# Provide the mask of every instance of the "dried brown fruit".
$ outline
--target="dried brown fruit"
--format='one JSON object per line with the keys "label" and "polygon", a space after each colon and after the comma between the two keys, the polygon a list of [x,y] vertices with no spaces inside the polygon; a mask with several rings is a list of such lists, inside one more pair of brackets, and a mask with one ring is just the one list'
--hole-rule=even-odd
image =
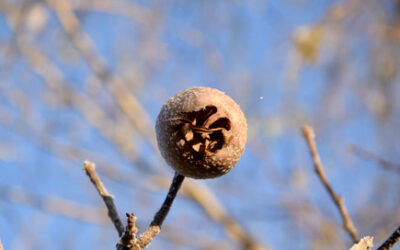
{"label": "dried brown fruit", "polygon": [[244,151],[247,135],[247,126],[245,117],[238,104],[222,92],[216,89],[204,87],[192,87],[176,94],[167,101],[163,106],[157,118],[156,129],[158,145],[161,153],[169,165],[170,165],[179,173],[185,176],[195,178],[214,178],[222,175],[230,171],[235,165]]}

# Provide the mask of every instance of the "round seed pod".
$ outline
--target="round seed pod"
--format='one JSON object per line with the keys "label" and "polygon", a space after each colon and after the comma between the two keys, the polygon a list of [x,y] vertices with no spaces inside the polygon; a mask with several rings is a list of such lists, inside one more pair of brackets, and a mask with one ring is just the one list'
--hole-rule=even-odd
{"label": "round seed pod", "polygon": [[158,116],[156,124],[156,132],[159,150],[167,163],[179,173],[187,177],[201,179],[218,177],[230,171],[235,165],[244,151],[247,137],[247,126],[245,117],[238,104],[222,92],[216,89],[205,87],[192,87],[176,94],[167,101],[163,106]]}

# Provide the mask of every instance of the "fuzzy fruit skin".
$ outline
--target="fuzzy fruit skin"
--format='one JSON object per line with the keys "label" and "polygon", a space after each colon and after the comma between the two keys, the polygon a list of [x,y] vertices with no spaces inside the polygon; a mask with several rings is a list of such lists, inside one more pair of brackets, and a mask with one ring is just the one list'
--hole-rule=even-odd
{"label": "fuzzy fruit skin", "polygon": [[167,101],[163,106],[158,116],[156,124],[156,133],[159,149],[166,162],[179,173],[184,176],[198,179],[213,178],[218,177],[230,171],[235,165],[244,151],[247,137],[247,126],[245,117],[238,104],[222,92],[214,88],[202,87],[192,87],[176,94]]}

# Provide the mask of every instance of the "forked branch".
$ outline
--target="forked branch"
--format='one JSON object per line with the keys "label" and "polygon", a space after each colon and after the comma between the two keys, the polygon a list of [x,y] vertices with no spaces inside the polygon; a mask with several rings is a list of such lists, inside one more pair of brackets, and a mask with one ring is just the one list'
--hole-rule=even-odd
{"label": "forked branch", "polygon": [[160,231],[163,222],[167,215],[185,177],[177,173],[176,173],[169,189],[167,196],[162,205],[154,217],[148,229],[138,237],[137,236],[138,231],[135,225],[136,218],[133,213],[126,213],[127,221],[126,229],[125,230],[120,219],[113,201],[113,197],[107,190],[97,174],[95,170],[95,164],[85,160],[83,169],[89,177],[98,192],[103,199],[108,210],[108,214],[121,238],[116,246],[118,250],[139,250],[145,248],[154,238]]}
{"label": "forked branch", "polygon": [[136,239],[137,230],[134,224],[136,219],[136,217],[132,214],[127,213],[128,221],[128,225],[126,230],[120,242],[118,242],[117,247],[118,250],[133,250],[142,249],[146,247],[160,231],[163,222],[166,217],[175,198],[185,177],[177,173],[176,172],[169,189],[167,196],[162,205],[158,211],[155,215],[148,229]]}

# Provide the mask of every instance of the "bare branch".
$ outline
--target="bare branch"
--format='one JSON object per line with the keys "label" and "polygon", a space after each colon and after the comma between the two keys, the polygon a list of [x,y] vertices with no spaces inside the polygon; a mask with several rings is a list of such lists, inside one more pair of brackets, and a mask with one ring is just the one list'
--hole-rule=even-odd
{"label": "bare branch", "polygon": [[391,235],[377,250],[387,250],[392,248],[400,239],[400,225]]}
{"label": "bare branch", "polygon": [[95,164],[85,160],[83,169],[86,173],[105,203],[106,206],[108,210],[108,214],[114,225],[117,231],[119,236],[123,236],[122,235],[124,231],[123,225],[118,215],[118,213],[115,206],[113,201],[113,197],[107,190],[101,181],[97,174],[95,170]]}
{"label": "bare branch", "polygon": [[343,199],[340,195],[336,194],[329,182],[324,171],[317,149],[315,142],[315,134],[312,127],[308,126],[309,125],[304,125],[302,129],[303,135],[306,140],[309,147],[310,151],[313,161],[315,170],[320,180],[332,199],[334,203],[337,207],[339,211],[343,221],[343,226],[352,239],[354,243],[358,243],[359,239],[357,235],[356,229],[349,215],[344,203]]}
{"label": "bare branch", "polygon": [[155,215],[152,222],[151,221],[151,226],[161,226],[165,218],[168,213],[170,208],[185,177],[184,176],[179,174],[180,173],[175,173],[175,175],[172,182],[168,192],[167,196],[158,212]]}
{"label": "bare branch", "polygon": [[140,237],[138,243],[142,248],[146,247],[152,240],[160,231],[163,222],[168,213],[173,202],[183,182],[185,177],[179,173],[175,173],[173,180],[171,184],[167,195],[162,205],[158,211],[155,215],[149,227]]}

